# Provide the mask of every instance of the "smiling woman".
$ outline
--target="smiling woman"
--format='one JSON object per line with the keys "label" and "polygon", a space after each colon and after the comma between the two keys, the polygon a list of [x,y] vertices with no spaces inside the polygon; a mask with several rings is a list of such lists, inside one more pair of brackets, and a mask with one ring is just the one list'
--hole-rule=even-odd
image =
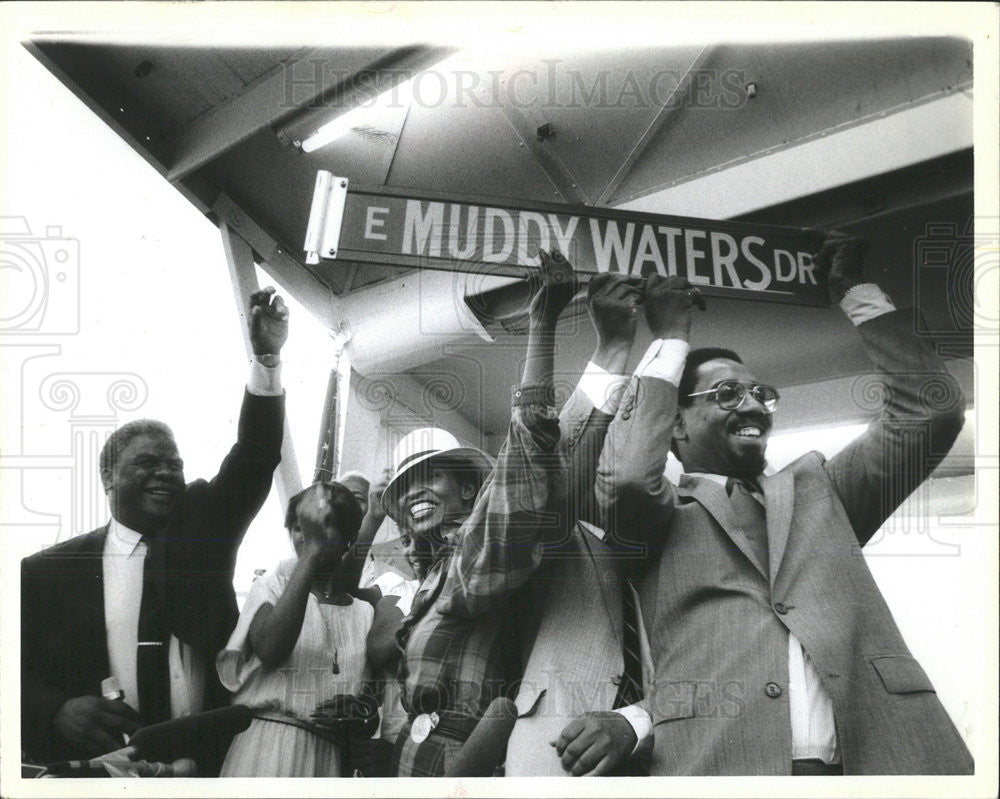
{"label": "smiling woman", "polygon": [[452,434],[438,428],[423,428],[411,432],[400,441],[394,456],[394,475],[383,494],[383,503],[388,513],[405,532],[408,559],[420,577],[424,577],[450,534],[455,532],[468,516],[482,483],[492,467],[491,459],[479,449],[462,446]]}
{"label": "smiling woman", "polygon": [[410,719],[396,738],[392,770],[399,776],[445,776],[492,701],[507,694],[520,655],[516,640],[513,596],[534,570],[535,541],[553,521],[547,505],[555,492],[559,462],[553,455],[560,433],[553,402],[553,356],[556,322],[578,288],[568,261],[559,254],[542,252],[541,284],[531,300],[528,348],[520,387],[514,393],[510,425],[493,474],[485,477],[493,464],[480,450],[464,446],[452,435],[438,428],[423,428],[403,437],[395,452],[394,475],[383,495],[383,505],[404,529],[408,552],[421,580],[410,611],[394,636],[403,654],[398,673],[403,687],[402,704]]}

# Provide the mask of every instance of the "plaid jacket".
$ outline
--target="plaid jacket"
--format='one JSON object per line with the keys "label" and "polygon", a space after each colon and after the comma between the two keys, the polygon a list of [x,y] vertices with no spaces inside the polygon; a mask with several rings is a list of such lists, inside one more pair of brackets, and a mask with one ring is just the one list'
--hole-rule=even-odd
{"label": "plaid jacket", "polygon": [[[444,713],[471,728],[494,698],[506,694],[519,675],[520,657],[513,606],[516,601],[515,589],[522,586],[540,562],[542,543],[562,529],[551,505],[561,479],[556,446],[559,440],[559,422],[554,407],[533,401],[514,407],[506,441],[501,449],[494,472],[485,481],[471,513],[450,547],[446,548],[423,581],[399,637],[404,653],[400,669],[404,707],[411,715],[433,712]],[[396,753],[399,776],[442,774],[445,765],[441,743],[434,734],[420,745],[409,739],[409,724],[402,730]],[[532,400],[532,392],[522,392]]]}

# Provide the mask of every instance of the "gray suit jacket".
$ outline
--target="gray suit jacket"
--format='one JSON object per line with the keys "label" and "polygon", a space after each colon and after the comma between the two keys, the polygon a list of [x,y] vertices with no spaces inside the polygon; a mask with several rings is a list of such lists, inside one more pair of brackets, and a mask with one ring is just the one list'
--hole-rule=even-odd
{"label": "gray suit jacket", "polygon": [[962,425],[965,404],[959,388],[930,349],[913,335],[913,319],[899,310],[858,326],[867,351],[889,387],[885,408],[866,433],[829,461],[813,451],[763,482],[770,561],[766,573],[756,565],[723,488],[705,480],[686,481],[677,490],[662,477],[677,404],[677,387],[656,378],[633,378],[610,428],[598,475],[596,491],[617,548],[640,547],[646,571],[639,592],[656,670],[648,705],[654,724],[653,774],[790,774],[791,735],[788,699],[788,631],[794,632],[811,658],[832,701],[845,774],[935,774],[972,773],[973,760],[921,667],[912,657],[863,559],[860,548],[948,451]]}
{"label": "gray suit jacket", "polygon": [[[521,636],[525,668],[516,701],[520,713],[508,743],[506,766],[507,776],[567,776],[550,743],[570,720],[587,711],[611,709],[617,692],[617,678],[622,672],[622,605],[619,577],[620,556],[582,525],[574,524],[561,544],[547,548],[542,564],[526,588]],[[566,517],[596,523],[598,514],[592,491],[597,464],[611,416],[596,409],[584,393],[577,391],[569,398],[560,415],[560,456],[568,465],[572,461],[575,486],[567,487]]]}

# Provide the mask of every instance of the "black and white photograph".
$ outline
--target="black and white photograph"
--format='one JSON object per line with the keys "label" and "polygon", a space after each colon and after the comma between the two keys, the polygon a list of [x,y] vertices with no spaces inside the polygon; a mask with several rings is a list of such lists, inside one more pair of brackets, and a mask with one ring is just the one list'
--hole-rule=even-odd
{"label": "black and white photograph", "polygon": [[0,778],[3,796],[995,796],[998,788],[998,375],[1000,371],[999,6],[985,3],[571,2],[11,3],[1,5],[3,134],[0,174],[0,501],[2,597]]}

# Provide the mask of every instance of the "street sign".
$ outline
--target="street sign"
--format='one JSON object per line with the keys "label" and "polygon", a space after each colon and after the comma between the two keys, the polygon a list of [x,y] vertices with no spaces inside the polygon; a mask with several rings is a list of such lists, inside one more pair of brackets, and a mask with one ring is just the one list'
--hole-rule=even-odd
{"label": "street sign", "polygon": [[347,194],[339,240],[338,260],[392,264],[409,267],[523,276],[538,266],[537,249],[559,249],[582,275],[610,270],[643,277],[652,272],[685,277],[706,295],[774,301],[799,305],[829,305],[828,293],[812,259],[822,243],[823,234],[812,230],[631,212],[599,208],[547,204],[519,205],[352,188]]}

